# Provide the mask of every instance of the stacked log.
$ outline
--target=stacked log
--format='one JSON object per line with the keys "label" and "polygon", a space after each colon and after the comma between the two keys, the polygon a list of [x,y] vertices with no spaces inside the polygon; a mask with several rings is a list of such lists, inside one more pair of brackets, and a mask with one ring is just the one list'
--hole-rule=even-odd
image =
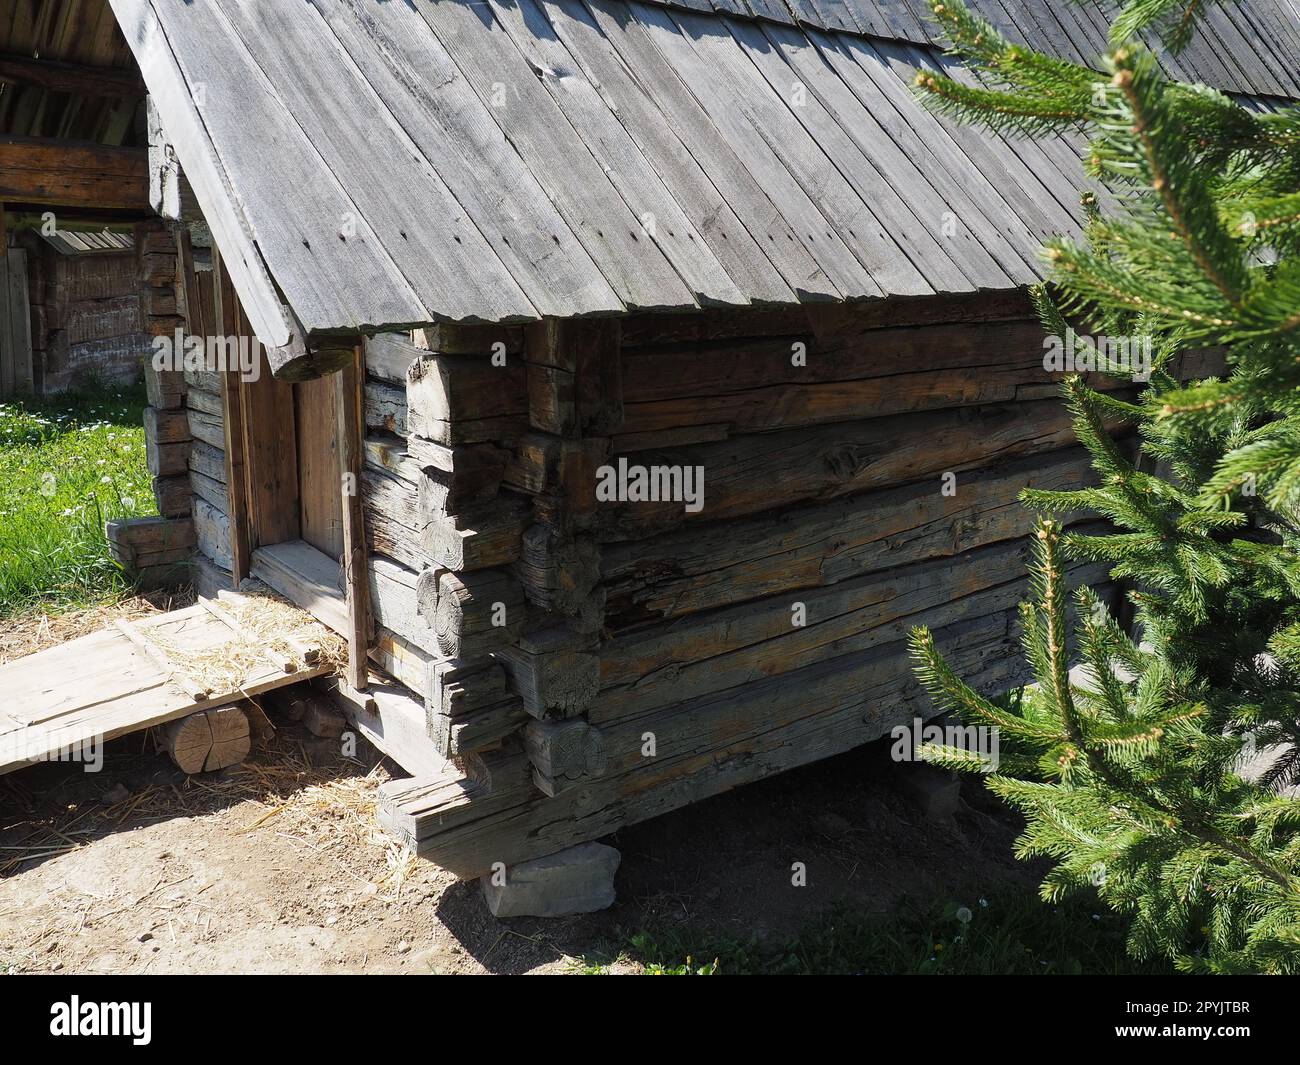
{"label": "stacked log", "polygon": [[365,440],[361,495],[370,552],[372,611],[376,628],[371,660],[424,697],[428,738],[444,757],[462,758],[498,746],[523,726],[528,716],[493,656],[521,638],[528,612],[523,588],[509,568],[519,557],[530,504],[504,481],[515,443],[527,428],[521,330],[504,327],[446,326],[409,335],[381,334],[366,343]]}
{"label": "stacked log", "polygon": [[145,590],[185,583],[190,557],[196,543],[195,523],[189,518],[148,517],[144,518],[112,520],[106,523],[105,531],[110,553],[132,581]]}
{"label": "stacked log", "polygon": [[[501,449],[509,451],[496,496],[529,502],[515,557],[478,568],[444,554],[429,560],[438,577],[425,579],[425,609],[461,625],[462,650],[474,641],[475,587],[495,589],[512,576],[526,601],[522,626],[488,652],[492,664],[431,659],[430,735],[447,736],[473,713],[492,740],[461,760],[463,770],[384,786],[381,819],[421,852],[462,876],[480,875],[494,862],[534,858],[762,776],[834,754],[933,711],[913,676],[906,638],[913,625],[928,625],[961,674],[990,695],[1028,679],[1017,643],[1017,603],[1024,596],[1028,514],[1016,499],[1025,486],[1064,489],[1090,482],[1090,467],[1044,363],[1044,337],[1022,295],[950,302],[894,301],[883,307],[636,317],[623,321],[548,321],[524,329],[525,424],[486,439],[495,411],[477,392],[489,388],[488,361],[420,363],[408,391],[408,426],[427,444],[448,448],[489,445],[494,479]],[[440,497],[428,486],[414,513],[427,551]],[[513,417],[519,390],[514,376],[500,379],[504,411]],[[1104,584],[1104,566],[1075,566],[1071,581]],[[697,469],[701,498],[686,495]]]}
{"label": "stacked log", "polygon": [[[191,514],[191,495],[188,484],[187,463],[191,434],[185,411],[186,389],[182,371],[175,365],[155,365],[152,353],[143,361],[148,403],[145,413],[146,458],[158,511],[163,517],[180,518]],[[147,332],[154,337],[173,337],[185,327],[183,297],[178,308],[178,290],[184,287],[177,232],[163,221],[136,224],[134,234],[137,267],[140,283],[140,312]]]}
{"label": "stacked log", "polygon": [[[224,382],[223,373],[203,360],[189,359],[180,375],[179,389],[189,438],[184,469],[197,539],[192,579],[197,593],[214,599],[220,590],[233,588],[232,532],[227,469]],[[185,335],[204,340],[225,335],[227,326],[218,319],[220,312],[210,254],[204,246],[196,248],[191,228],[182,225],[176,228],[178,310],[184,317]]]}

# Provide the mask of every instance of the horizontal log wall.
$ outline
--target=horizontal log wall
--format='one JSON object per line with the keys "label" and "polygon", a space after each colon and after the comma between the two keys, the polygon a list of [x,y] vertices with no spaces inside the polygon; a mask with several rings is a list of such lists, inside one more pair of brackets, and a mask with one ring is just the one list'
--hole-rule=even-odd
{"label": "horizontal log wall", "polygon": [[[378,431],[367,449],[374,547],[406,569],[407,631],[380,652],[392,668],[425,671],[431,737],[461,759],[466,774],[393,783],[384,791],[384,821],[460,876],[546,853],[729,787],[866,742],[928,707],[913,679],[904,638],[914,624],[931,625],[978,688],[994,693],[1027,679],[1015,642],[1015,606],[1024,593],[1028,515],[1016,500],[1024,487],[1069,488],[1089,481],[1090,466],[1055,395],[1061,377],[1043,369],[1044,336],[1023,293],[969,299],[898,301],[861,307],[543,322],[516,335],[482,326],[474,336],[425,336],[422,356],[392,338],[374,346],[369,361]],[[632,479],[638,467],[684,471],[702,470],[702,498],[638,499]],[[1076,568],[1072,580],[1101,583],[1103,568]],[[601,495],[622,464],[626,493]],[[451,528],[483,548],[449,549]],[[448,747],[458,730],[477,746]],[[395,391],[406,367],[405,410]],[[513,620],[492,625],[496,606]]]}
{"label": "horizontal log wall", "polygon": [[[178,520],[194,530],[186,549],[192,549],[201,535],[210,540],[202,515],[195,512],[191,487],[187,473],[192,437],[187,415],[186,385],[183,373],[166,362],[156,365],[152,349],[142,359],[148,404],[144,413],[146,460],[152,479],[152,487],[158,512],[163,518]],[[177,295],[185,286],[178,233],[164,221],[152,221],[134,226],[136,286],[132,295],[138,319],[152,337],[173,335],[184,320],[177,315]],[[138,579],[147,584],[183,584],[190,576],[184,563],[172,560],[159,570],[141,572]]]}

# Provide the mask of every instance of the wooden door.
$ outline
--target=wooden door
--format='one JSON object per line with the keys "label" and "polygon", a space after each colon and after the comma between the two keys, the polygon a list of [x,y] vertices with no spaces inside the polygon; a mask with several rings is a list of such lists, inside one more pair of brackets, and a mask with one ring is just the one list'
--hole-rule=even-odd
{"label": "wooden door", "polygon": [[17,247],[6,249],[0,244],[0,398],[8,398],[16,394],[31,392],[34,382],[26,251]]}
{"label": "wooden door", "polygon": [[297,418],[294,386],[274,378],[260,345],[256,345],[260,361],[259,372],[255,380],[240,382],[244,444],[243,458],[248,482],[250,533],[250,546],[254,548],[300,539],[301,532]]}
{"label": "wooden door", "polygon": [[298,463],[299,499],[301,538],[332,559],[339,560],[343,551],[343,518],[338,449],[338,423],[335,380],[331,376],[294,384]]}

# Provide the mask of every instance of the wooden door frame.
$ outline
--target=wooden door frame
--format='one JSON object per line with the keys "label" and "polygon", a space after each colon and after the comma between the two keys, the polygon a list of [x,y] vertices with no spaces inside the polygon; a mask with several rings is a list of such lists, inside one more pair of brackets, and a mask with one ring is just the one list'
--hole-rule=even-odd
{"label": "wooden door frame", "polygon": [[367,660],[370,631],[370,615],[368,566],[361,497],[361,473],[363,449],[364,387],[364,344],[357,342],[351,363],[336,373],[336,403],[338,423],[338,450],[343,522],[343,574],[349,621],[349,658],[346,679],[355,690],[364,690],[367,685],[368,671]]}
{"label": "wooden door frame", "polygon": [[[364,345],[357,342],[350,362],[335,374],[335,404],[339,484],[342,507],[343,554],[340,561],[347,621],[341,634],[348,640],[349,656],[344,680],[355,690],[365,690],[368,678],[367,656],[371,626],[368,581],[368,561],[360,495],[360,482],[363,451],[363,429]],[[243,381],[238,369],[227,369],[222,375],[225,453],[231,542],[232,580],[235,589],[253,571],[253,554],[260,545],[249,480],[260,426],[249,414],[248,383]],[[226,336],[253,335],[242,314],[229,277],[213,245],[213,275],[217,312],[214,316]],[[313,611],[307,602],[297,603],[330,627],[339,628],[338,617],[323,611]]]}

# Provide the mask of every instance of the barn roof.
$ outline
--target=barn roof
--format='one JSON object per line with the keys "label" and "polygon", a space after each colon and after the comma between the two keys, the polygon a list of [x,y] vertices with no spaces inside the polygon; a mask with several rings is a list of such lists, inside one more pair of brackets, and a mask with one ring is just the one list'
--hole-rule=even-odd
{"label": "barn roof", "polygon": [[115,232],[106,229],[101,232],[58,230],[48,234],[42,233],[43,239],[59,253],[68,256],[132,253],[134,249],[134,241],[131,234]]}
{"label": "barn roof", "polygon": [[[33,3],[29,1],[4,4],[0,11],[0,135],[84,141],[117,146],[135,144],[137,117],[143,114],[143,88],[135,71],[135,63],[117,27],[111,8],[101,0],[73,4]],[[92,96],[72,88],[59,76],[69,71],[94,70],[96,91]],[[27,61],[38,58],[49,78],[32,83]]]}
{"label": "barn roof", "polygon": [[[917,0],[120,0],[110,0],[258,336],[275,347],[296,336],[376,330],[445,321],[525,321],[541,317],[968,292],[1021,286],[1039,277],[1037,250],[1044,236],[1078,231],[1079,147],[1058,137],[1010,141],[933,116],[915,101],[908,86],[918,66],[970,76],[935,46]],[[1300,21],[1288,0],[1253,0],[1240,10],[1215,8],[1200,38],[1170,72],[1244,94],[1300,96],[1291,56],[1300,54]],[[1105,17],[1089,8],[1037,0],[977,0],[1013,36],[1076,60],[1104,48]]]}

